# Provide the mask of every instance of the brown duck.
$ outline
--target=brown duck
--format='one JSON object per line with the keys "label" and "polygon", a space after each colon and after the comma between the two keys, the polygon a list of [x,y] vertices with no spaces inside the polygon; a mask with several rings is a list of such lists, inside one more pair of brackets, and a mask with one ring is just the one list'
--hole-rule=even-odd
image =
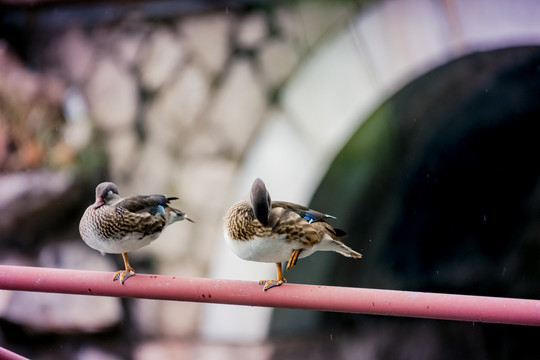
{"label": "brown duck", "polygon": [[163,195],[135,195],[124,198],[120,197],[117,186],[110,182],[103,182],[96,187],[96,198],[95,203],[87,208],[79,224],[79,229],[82,239],[87,245],[103,254],[108,253],[122,253],[125,269],[114,273],[113,280],[118,280],[122,283],[135,273],[128,260],[127,253],[147,245],[158,238],[163,230],[169,225],[177,221],[186,220],[193,222],[184,212],[169,206],[171,200],[176,200],[176,197],[167,197]]}
{"label": "brown duck", "polygon": [[224,220],[224,235],[228,244],[236,255],[243,259],[260,262],[270,262],[275,263],[277,270],[277,280],[259,280],[265,291],[286,281],[282,274],[282,263],[287,261],[287,269],[293,268],[299,258],[307,257],[317,251],[334,251],[351,258],[362,258],[361,254],[346,246],[339,238],[347,234],[343,231],[332,227],[325,220],[335,217],[293,203],[280,201],[272,201],[263,181],[258,178],[253,183],[250,195],[250,201],[241,201],[233,205],[228,211]]}

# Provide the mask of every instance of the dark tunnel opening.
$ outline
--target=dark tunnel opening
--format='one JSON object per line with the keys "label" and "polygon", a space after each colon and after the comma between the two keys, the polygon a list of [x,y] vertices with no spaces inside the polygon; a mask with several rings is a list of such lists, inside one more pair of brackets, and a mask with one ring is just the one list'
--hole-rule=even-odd
{"label": "dark tunnel opening", "polygon": [[[539,153],[540,115],[540,49],[536,47],[521,47],[472,54],[435,69],[412,82],[388,99],[361,126],[335,159],[312,200],[312,208],[322,208],[339,218],[338,225],[350,234],[345,242],[364,253],[364,259],[357,262],[332,254],[322,254],[304,259],[296,271],[286,274],[289,281],[350,286],[527,298],[540,298],[540,225],[540,167],[536,161]],[[426,344],[431,344],[437,359],[467,354],[467,358],[522,358],[539,353],[531,339],[540,335],[539,329],[499,325],[475,325],[441,321],[391,318],[329,313],[320,314],[305,312],[299,315],[288,310],[276,310],[273,321],[273,332],[316,330],[320,333],[330,329],[357,333],[358,338],[380,334],[378,358],[397,358],[410,351],[417,358],[427,350],[422,346],[413,346],[415,335],[426,338],[425,329],[431,328]],[[382,346],[394,342],[396,346]]]}

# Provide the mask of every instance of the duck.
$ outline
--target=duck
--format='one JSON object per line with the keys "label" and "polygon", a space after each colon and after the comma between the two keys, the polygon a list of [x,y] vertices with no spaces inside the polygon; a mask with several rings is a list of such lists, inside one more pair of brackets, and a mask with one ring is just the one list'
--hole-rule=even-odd
{"label": "duck", "polygon": [[123,198],[119,195],[119,191],[117,185],[111,182],[102,182],[95,188],[95,202],[86,209],[79,223],[79,230],[82,240],[90,247],[104,254],[122,254],[125,269],[116,272],[113,277],[113,281],[120,280],[122,285],[130,277],[136,274],[129,262],[127,254],[148,245],[159,237],[164,229],[175,222],[186,220],[193,223],[186,213],[169,205],[171,201],[179,199],[175,197],[167,197],[161,194],[145,195],[134,195]]}
{"label": "duck", "polygon": [[237,256],[245,260],[259,262],[274,263],[277,271],[277,279],[269,280],[260,280],[259,284],[264,285],[263,290],[267,291],[271,288],[282,285],[287,280],[283,277],[282,264],[286,263],[287,271],[295,266],[298,260],[309,256],[318,251],[334,251],[346,257],[357,259],[362,258],[362,254],[344,244],[341,238],[347,235],[344,231],[333,227],[328,223],[328,219],[335,219],[335,217],[294,203],[282,201],[273,201],[262,179],[256,178],[252,185],[249,200],[241,200],[230,207],[224,218],[224,236],[227,244]]}

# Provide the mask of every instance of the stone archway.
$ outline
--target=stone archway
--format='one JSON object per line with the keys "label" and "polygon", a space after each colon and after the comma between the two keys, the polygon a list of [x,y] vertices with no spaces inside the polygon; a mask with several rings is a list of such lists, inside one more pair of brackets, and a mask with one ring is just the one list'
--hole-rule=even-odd
{"label": "stone archway", "polygon": [[[255,139],[251,150],[245,160],[237,182],[236,198],[244,196],[254,177],[261,176],[266,181],[273,198],[308,203],[332,161],[355,130],[360,127],[371,112],[389,96],[408,83],[435,68],[467,54],[512,46],[540,44],[540,26],[536,21],[540,8],[533,0],[516,6],[503,1],[485,4],[462,1],[448,1],[437,3],[425,0],[410,0],[401,2],[382,1],[364,9],[344,27],[320,45],[296,72],[286,85],[275,112],[269,115]],[[267,337],[272,310],[221,306],[206,306],[203,312],[201,331],[204,336],[239,341],[256,341]],[[210,275],[244,279],[248,273],[250,280],[272,276],[273,266],[247,263],[235,258],[220,240],[215,263]]]}
{"label": "stone archway", "polygon": [[[526,254],[538,252],[537,229],[539,169],[531,160],[537,152],[540,110],[537,95],[540,90],[540,73],[537,69],[540,58],[540,47],[522,47],[475,53],[446,64],[413,81],[381,105],[356,132],[335,159],[312,199],[311,205],[315,208],[322,206],[340,219],[339,224],[349,232],[348,244],[366,254],[359,264],[329,253],[307,258],[288,277],[291,282],[312,283],[496,296],[538,298],[540,294],[535,285],[540,276],[536,260]],[[338,328],[352,324],[362,328],[365,317],[351,315],[277,309],[273,316],[272,333],[279,334],[289,331],[299,333],[319,328]],[[478,336],[478,330],[470,329],[471,337]],[[451,329],[452,325],[444,324],[445,329]],[[393,319],[385,319],[391,326]]]}

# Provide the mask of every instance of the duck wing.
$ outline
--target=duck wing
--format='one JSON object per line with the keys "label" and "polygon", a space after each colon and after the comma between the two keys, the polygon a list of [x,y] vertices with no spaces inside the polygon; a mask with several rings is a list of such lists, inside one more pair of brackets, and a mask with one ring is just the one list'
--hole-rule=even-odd
{"label": "duck wing", "polygon": [[166,197],[165,195],[157,194],[152,195],[135,195],[127,197],[115,205],[118,207],[124,208],[126,210],[133,213],[149,213],[150,215],[154,215],[157,213],[164,214],[163,208],[169,204],[171,200],[176,200],[176,197]]}
{"label": "duck wing", "polygon": [[[272,201],[272,208],[282,208],[295,213],[305,220],[310,224],[318,222],[326,222],[327,219],[337,219],[334,216],[317,211],[304,206],[289,202],[281,201]],[[341,237],[347,235],[344,231],[339,229],[335,229],[330,226],[323,226],[326,228],[330,228],[331,230],[336,236]]]}

